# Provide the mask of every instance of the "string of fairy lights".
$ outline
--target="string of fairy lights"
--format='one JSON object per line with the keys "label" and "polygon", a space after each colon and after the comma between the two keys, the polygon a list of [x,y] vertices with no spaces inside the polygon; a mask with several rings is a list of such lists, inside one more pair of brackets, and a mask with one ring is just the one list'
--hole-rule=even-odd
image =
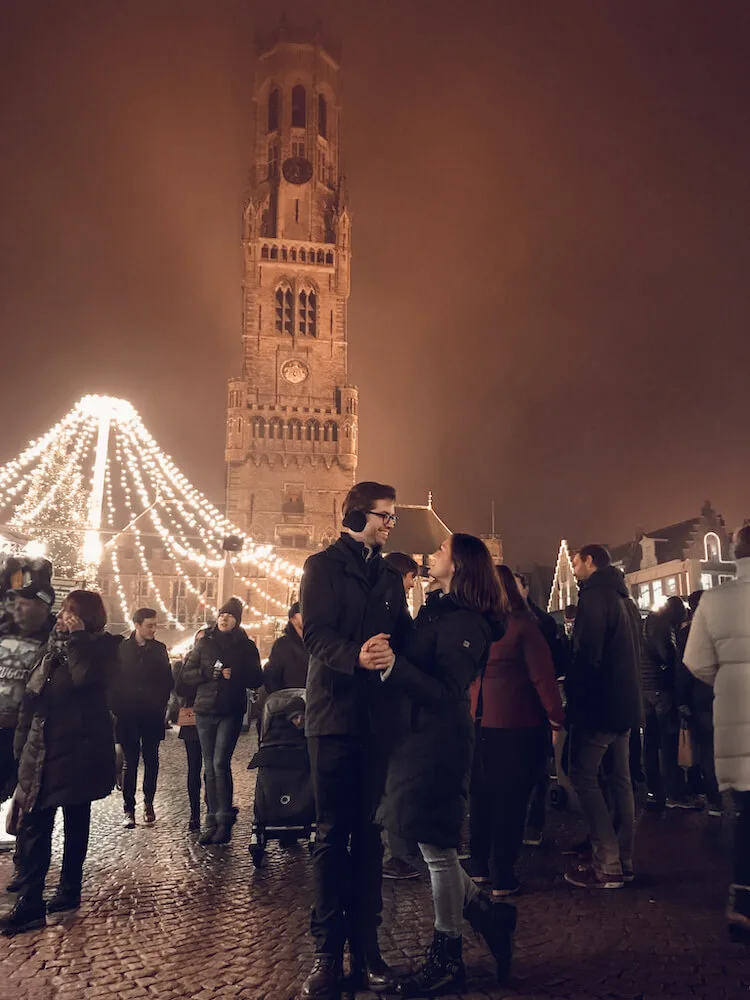
{"label": "string of fairy lights", "polygon": [[[94,546],[81,553],[81,565],[97,579],[111,574],[115,597],[126,621],[137,599],[148,597],[175,630],[186,627],[177,610],[177,599],[189,595],[195,608],[194,621],[216,616],[216,578],[226,558],[222,544],[225,536],[240,536],[243,548],[230,556],[237,578],[256,599],[249,606],[255,620],[245,627],[256,628],[285,616],[288,602],[267,591],[270,583],[281,585],[287,598],[298,589],[302,569],[277,555],[272,546],[255,544],[185,478],[171,457],[161,449],[128,401],[99,396],[86,396],[40,438],[31,442],[17,458],[0,467],[0,522],[12,524],[32,538],[41,520],[49,530],[69,535],[73,528],[94,536]],[[72,508],[66,517],[65,503],[70,503],[70,484],[81,484],[88,499],[88,519],[82,524],[79,512],[74,526]],[[136,577],[139,593],[128,593],[125,577]],[[169,579],[172,593],[162,593],[157,577]],[[123,570],[123,560],[137,564],[136,572]],[[151,538],[158,538],[162,549],[151,547]],[[90,552],[96,552],[93,567]]]}

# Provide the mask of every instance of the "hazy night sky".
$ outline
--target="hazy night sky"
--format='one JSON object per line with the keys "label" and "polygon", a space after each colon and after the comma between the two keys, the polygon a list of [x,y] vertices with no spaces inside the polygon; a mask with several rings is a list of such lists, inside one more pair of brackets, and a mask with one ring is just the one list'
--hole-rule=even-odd
{"label": "hazy night sky", "polygon": [[[709,497],[732,525],[750,514],[747,460],[750,274],[750,3],[677,0],[514,0],[334,0],[284,4],[290,20],[316,18],[343,43],[345,159],[354,215],[353,287],[349,316],[351,378],[361,389],[360,477],[392,481],[404,502],[422,502],[431,488],[437,509],[454,529],[487,531],[492,498],[510,560],[553,561],[558,540],[623,542],[639,524],[646,529],[694,515]],[[163,448],[216,503],[223,503],[226,378],[240,366],[240,211],[250,158],[253,39],[277,4],[230,0],[4,1],[0,13],[0,329],[3,347],[0,461],[7,461],[88,391],[129,397]]]}

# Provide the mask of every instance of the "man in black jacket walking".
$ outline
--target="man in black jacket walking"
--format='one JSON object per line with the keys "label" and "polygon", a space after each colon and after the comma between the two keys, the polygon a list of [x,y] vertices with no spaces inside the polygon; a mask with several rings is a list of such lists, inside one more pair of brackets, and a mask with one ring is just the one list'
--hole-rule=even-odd
{"label": "man in black jacket walking", "polygon": [[135,828],[135,800],[139,757],[143,757],[144,772],[143,787],[145,824],[152,825],[156,819],[153,804],[156,790],[159,765],[159,745],[164,736],[166,706],[173,686],[173,679],[166,646],[155,639],[157,624],[156,610],[142,607],[133,614],[134,631],[128,639],[119,644],[119,674],[114,705],[116,742],[121,745],[124,757],[123,782],[124,829]]}
{"label": "man in black jacket walking", "polygon": [[[579,867],[565,876],[567,882],[581,888],[616,889],[633,878],[634,800],[629,767],[630,730],[641,724],[641,699],[639,681],[640,615],[629,595],[623,574],[610,565],[610,555],[601,545],[587,545],[574,556],[573,567],[580,586],[578,607],[573,634],[573,653],[565,684],[567,699],[567,723],[570,754],[570,776],[589,830],[592,848],[592,865]],[[613,808],[618,824],[617,832],[599,781],[600,766],[608,751],[611,763],[608,782]]]}
{"label": "man in black jacket walking", "polygon": [[[392,686],[383,683],[379,671],[390,666],[402,636],[411,625],[400,574],[385,563],[380,553],[396,520],[394,488],[368,481],[354,486],[343,502],[343,533],[337,542],[307,560],[301,586],[304,643],[310,653],[306,721],[317,813],[317,839],[314,857],[314,903],[311,927],[317,957],[300,995],[307,1000],[340,1000],[343,951],[348,940],[355,987],[382,993],[394,987],[394,975],[380,956],[377,933],[382,907],[382,842],[374,817],[384,786],[389,746],[397,734],[399,713]],[[372,644],[368,640],[390,638],[390,648],[384,651],[384,643]]]}
{"label": "man in black jacket walking", "polygon": [[288,622],[283,633],[274,643],[263,671],[265,694],[270,694],[276,691],[292,688],[305,688],[308,670],[309,656],[302,639],[303,625],[299,601],[289,607]]}

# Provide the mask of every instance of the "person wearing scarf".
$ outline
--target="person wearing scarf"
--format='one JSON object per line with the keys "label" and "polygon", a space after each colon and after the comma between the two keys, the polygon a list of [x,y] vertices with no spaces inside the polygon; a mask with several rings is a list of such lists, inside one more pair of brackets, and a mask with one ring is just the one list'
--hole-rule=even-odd
{"label": "person wearing scarf", "polygon": [[[106,797],[115,785],[115,762],[113,728],[107,700],[117,662],[118,638],[105,632],[106,614],[100,595],[91,591],[72,591],[65,599],[54,630],[28,679],[13,747],[18,761],[18,781],[13,800],[20,819],[18,829],[19,875],[17,880],[18,896],[15,906],[0,922],[0,930],[7,936],[46,925],[46,914],[74,909],[80,905],[83,867],[88,848],[91,802]],[[46,907],[42,895],[51,857],[52,834],[57,807],[63,808],[65,842],[60,884]]]}
{"label": "person wearing scarf", "polygon": [[234,819],[231,761],[247,706],[247,688],[257,689],[263,682],[258,649],[241,626],[243,603],[237,598],[231,598],[220,608],[216,625],[209,628],[199,637],[186,659],[181,678],[183,686],[197,688],[193,707],[204,762],[208,808],[204,829],[199,838],[200,845],[229,843]]}

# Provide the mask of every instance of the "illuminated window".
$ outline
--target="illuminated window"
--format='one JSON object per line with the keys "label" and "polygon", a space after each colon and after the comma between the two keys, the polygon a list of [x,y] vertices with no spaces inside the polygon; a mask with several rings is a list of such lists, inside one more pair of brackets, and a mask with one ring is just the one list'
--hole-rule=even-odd
{"label": "illuminated window", "polygon": [[716,533],[710,532],[704,536],[705,561],[716,562],[721,561],[721,550],[720,541]]}
{"label": "illuminated window", "polygon": [[293,297],[291,289],[288,284],[282,284],[277,287],[275,295],[275,327],[277,332],[285,332],[292,335],[294,331],[293,322]]}
{"label": "illuminated window", "polygon": [[638,597],[638,604],[641,609],[649,609],[651,606],[651,591],[649,583],[639,584]]}
{"label": "illuminated window", "polygon": [[711,574],[705,573],[701,573],[701,590],[707,590],[712,589],[713,585],[713,578]]}
{"label": "illuminated window", "polygon": [[318,96],[318,133],[321,137],[326,138],[328,130],[327,113],[327,102],[324,95],[321,92]]}
{"label": "illuminated window", "polygon": [[299,295],[299,307],[298,314],[299,320],[298,327],[300,335],[317,336],[317,299],[314,291],[302,290]]}
{"label": "illuminated window", "polygon": [[267,131],[271,132],[279,130],[280,112],[280,92],[276,87],[269,93],[268,106],[268,118]]}
{"label": "illuminated window", "polygon": [[304,86],[299,84],[292,88],[291,126],[304,128],[306,125],[306,92]]}
{"label": "illuminated window", "polygon": [[678,581],[676,577],[669,577],[664,582],[664,593],[668,596],[678,595]]}

